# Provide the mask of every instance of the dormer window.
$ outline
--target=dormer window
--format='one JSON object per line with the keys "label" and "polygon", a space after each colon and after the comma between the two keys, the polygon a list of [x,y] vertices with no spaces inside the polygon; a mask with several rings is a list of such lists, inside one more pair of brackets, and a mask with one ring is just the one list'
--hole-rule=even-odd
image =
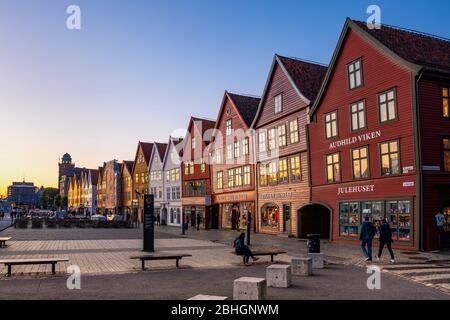
{"label": "dormer window", "polygon": [[282,112],[282,94],[278,94],[278,95],[274,97],[274,106],[275,114]]}
{"label": "dormer window", "polygon": [[362,61],[363,60],[359,59],[347,65],[348,73],[348,79],[349,89],[352,90],[360,87],[363,85],[362,76]]}

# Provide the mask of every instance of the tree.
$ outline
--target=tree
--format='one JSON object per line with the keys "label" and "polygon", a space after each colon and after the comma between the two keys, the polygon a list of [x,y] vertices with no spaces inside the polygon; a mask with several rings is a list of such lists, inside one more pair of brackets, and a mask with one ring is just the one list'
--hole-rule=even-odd
{"label": "tree", "polygon": [[65,196],[63,197],[61,203],[62,201],[62,206],[63,208],[67,208],[68,204],[68,198],[69,197]]}
{"label": "tree", "polygon": [[60,209],[62,204],[62,198],[60,194],[58,194],[54,199],[54,206],[58,209]]}
{"label": "tree", "polygon": [[54,205],[55,197],[59,194],[59,190],[55,188],[44,188],[41,193],[39,201],[41,208],[46,210],[53,209]]}

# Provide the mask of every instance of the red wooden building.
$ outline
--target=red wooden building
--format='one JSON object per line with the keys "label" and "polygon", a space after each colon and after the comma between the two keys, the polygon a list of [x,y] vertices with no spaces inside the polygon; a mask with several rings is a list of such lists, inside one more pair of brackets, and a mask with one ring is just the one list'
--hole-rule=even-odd
{"label": "red wooden building", "polygon": [[450,223],[450,130],[449,107],[450,67],[450,44],[448,40],[384,25],[379,29],[370,29],[363,23],[347,19],[322,86],[311,110],[311,121],[309,128],[312,198],[311,203],[300,210],[300,216],[315,217],[316,225],[308,222],[301,227],[307,232],[316,232],[328,224],[332,227],[328,236],[334,241],[353,242],[358,239],[358,228],[364,217],[368,215],[375,224],[385,217],[390,222],[396,247],[414,250],[431,250],[439,247],[439,235],[434,216],[440,209],[446,212],[446,221]]}
{"label": "red wooden building", "polygon": [[184,216],[191,225],[195,227],[198,213],[202,218],[202,227],[207,228],[218,228],[218,216],[212,216],[211,207],[211,180],[208,147],[212,139],[212,135],[214,130],[215,121],[193,117],[191,117],[186,136],[183,141],[182,159],[181,166],[182,190],[182,203]]}

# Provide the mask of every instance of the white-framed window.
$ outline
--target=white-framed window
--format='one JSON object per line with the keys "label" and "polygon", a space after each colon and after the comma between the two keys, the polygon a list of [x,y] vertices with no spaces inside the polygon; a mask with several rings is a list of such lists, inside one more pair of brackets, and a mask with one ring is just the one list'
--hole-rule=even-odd
{"label": "white-framed window", "polygon": [[215,151],[216,163],[217,164],[222,164],[222,155],[223,149],[218,149]]}
{"label": "white-framed window", "polygon": [[282,112],[282,94],[279,94],[274,97],[274,107],[275,113],[278,113]]}
{"label": "white-framed window", "polygon": [[191,142],[191,149],[195,149],[196,145],[196,141],[195,137],[192,137]]}
{"label": "white-framed window", "polygon": [[232,133],[232,120],[230,119],[226,121],[226,136],[230,136]]}
{"label": "white-framed window", "polygon": [[360,87],[363,85],[362,71],[362,61],[363,60],[359,59],[347,65],[348,73],[348,82],[350,90]]}
{"label": "white-framed window", "polygon": [[351,125],[352,131],[360,130],[366,128],[365,104],[365,103],[364,99],[361,101],[357,102],[350,105],[351,119]]}
{"label": "white-framed window", "polygon": [[230,169],[227,171],[228,187],[229,188],[233,188],[234,186],[234,169]]}
{"label": "white-framed window", "polygon": [[243,179],[243,185],[250,185],[251,183],[251,167],[248,165],[243,167],[244,174]]}
{"label": "white-framed window", "polygon": [[379,119],[380,123],[392,121],[396,119],[397,117],[397,108],[396,95],[396,91],[395,89],[391,89],[378,95],[379,117]]}
{"label": "white-framed window", "polygon": [[224,172],[220,171],[218,172],[217,173],[217,189],[222,189],[223,187],[223,173]]}
{"label": "white-framed window", "polygon": [[240,142],[235,142],[234,145],[234,157],[237,158],[238,158],[240,154],[239,143]]}
{"label": "white-framed window", "polygon": [[298,120],[296,119],[289,122],[289,132],[290,142],[291,144],[296,143],[299,141],[298,122]]}
{"label": "white-framed window", "polygon": [[227,148],[227,160],[229,160],[233,159],[233,146],[232,144],[228,144],[226,148]]}
{"label": "white-framed window", "polygon": [[247,136],[242,142],[242,154],[244,155],[248,155],[249,153],[249,139]]}
{"label": "white-framed window", "polygon": [[235,186],[237,187],[242,186],[242,177],[243,179],[242,172],[242,167],[238,167],[240,168],[235,168]]}
{"label": "white-framed window", "polygon": [[270,150],[274,150],[276,147],[276,128],[272,128],[268,130],[268,149]]}
{"label": "white-framed window", "polygon": [[262,131],[258,133],[258,142],[259,152],[265,152],[266,150],[266,132]]}
{"label": "white-framed window", "polygon": [[278,127],[278,143],[280,147],[283,147],[287,145],[286,127],[286,125],[284,124],[279,126]]}
{"label": "white-framed window", "polygon": [[337,111],[336,111],[325,114],[325,127],[326,139],[329,139],[337,136],[338,134],[337,115]]}

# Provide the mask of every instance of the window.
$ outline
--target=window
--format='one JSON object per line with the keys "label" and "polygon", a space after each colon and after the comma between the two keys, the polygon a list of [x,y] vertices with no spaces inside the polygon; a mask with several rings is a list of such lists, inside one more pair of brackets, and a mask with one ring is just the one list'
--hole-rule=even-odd
{"label": "window", "polygon": [[219,149],[215,151],[216,163],[217,164],[222,164],[222,155],[223,149]]}
{"label": "window", "polygon": [[249,138],[245,138],[242,143],[242,151],[243,155],[249,155]]}
{"label": "window", "polygon": [[176,193],[176,197],[174,198],[179,199],[181,198],[181,196],[180,187],[176,187],[175,189]]}
{"label": "window", "polygon": [[141,183],[145,183],[146,181],[145,177],[145,173],[141,173]]}
{"label": "window", "polygon": [[278,183],[287,183],[288,181],[288,161],[285,157],[285,159],[280,159],[278,163]]}
{"label": "window", "polygon": [[444,171],[449,172],[450,172],[450,138],[444,138],[443,140],[444,164]]}
{"label": "window", "polygon": [[166,171],[166,182],[169,182],[170,181],[170,177],[171,171]]}
{"label": "window", "polygon": [[157,171],[158,176],[157,177],[157,181],[162,181],[162,171],[160,170]]}
{"label": "window", "polygon": [[392,233],[392,237],[394,240],[407,241],[411,240],[411,201],[386,201],[386,211],[385,213],[391,227]]}
{"label": "window", "polygon": [[205,160],[203,157],[201,160],[201,173],[205,173],[206,171],[206,165]]}
{"label": "window", "polygon": [[379,117],[379,121],[382,123],[395,120],[397,118],[396,111],[397,106],[396,105],[396,94],[395,89],[391,89],[391,90],[385,92],[378,95]]}
{"label": "window", "polygon": [[270,150],[274,150],[276,147],[276,142],[275,138],[276,134],[276,129],[274,128],[270,128],[268,132],[268,149]]}
{"label": "window", "polygon": [[239,168],[235,168],[235,186],[237,187],[242,186],[242,169],[240,166]]}
{"label": "window", "polygon": [[327,179],[328,183],[339,182],[341,177],[340,176],[340,157],[339,153],[333,153],[335,154],[327,155],[326,159],[327,169]]}
{"label": "window", "polygon": [[360,130],[366,128],[365,107],[365,101],[362,101],[355,103],[350,106],[351,116],[351,123],[352,131]]}
{"label": "window", "polygon": [[278,229],[279,225],[279,209],[276,205],[272,204],[266,204],[268,205],[264,205],[261,209],[261,227],[265,228],[269,228]]}
{"label": "window", "polygon": [[233,188],[234,186],[234,169],[229,169],[227,173],[228,173],[227,177],[228,181],[228,186],[229,188]]}
{"label": "window", "polygon": [[337,121],[337,111],[335,111],[325,115],[325,125],[326,135],[326,139],[329,139],[337,136],[338,134]]}
{"label": "window", "polygon": [[268,182],[267,171],[267,164],[265,163],[260,163],[259,166],[259,180],[260,186],[267,186]]}
{"label": "window", "polygon": [[286,125],[283,124],[283,125],[278,126],[278,143],[280,147],[286,146],[287,144],[286,129]]}
{"label": "window", "polygon": [[139,175],[137,172],[135,175],[135,182],[138,183],[139,181]]}
{"label": "window", "polygon": [[263,131],[258,133],[260,134],[258,135],[259,139],[259,152],[265,152],[266,150],[266,133]]}
{"label": "window", "polygon": [[171,188],[169,187],[167,188],[166,189],[166,194],[167,200],[170,200],[171,198]]}
{"label": "window", "polygon": [[239,157],[239,142],[235,142],[234,145],[234,157],[237,158]]}
{"label": "window", "polygon": [[347,65],[348,71],[348,82],[350,90],[360,87],[363,85],[362,76],[362,63],[361,59],[359,59]]}
{"label": "window", "polygon": [[282,110],[282,94],[278,94],[278,95],[274,97],[274,107],[275,113],[280,113]]}
{"label": "window", "polygon": [[294,156],[290,158],[290,176],[291,182],[296,182],[301,181],[301,167],[300,156],[298,155],[299,156]]}
{"label": "window", "polygon": [[278,180],[277,179],[277,161],[271,161],[268,165],[268,175],[269,179],[268,180],[269,184],[277,184]]}
{"label": "window", "polygon": [[296,119],[289,122],[290,142],[291,144],[296,143],[299,141],[298,123],[297,119]]}
{"label": "window", "polygon": [[194,174],[194,161],[190,161],[189,163],[190,167],[190,174]]}
{"label": "window", "polygon": [[227,160],[229,160],[233,159],[233,155],[232,144],[228,144],[227,147]]}
{"label": "window", "polygon": [[361,147],[363,148],[359,148],[352,150],[352,164],[353,178],[356,179],[368,178],[369,176],[368,155],[368,147]]}
{"label": "window", "polygon": [[196,144],[196,140],[194,136],[191,140],[191,149],[195,149]]}
{"label": "window", "polygon": [[175,170],[174,168],[175,174],[175,180],[173,181],[179,181],[180,179],[180,170],[181,169],[177,168]]}
{"label": "window", "polygon": [[243,179],[243,185],[250,185],[251,183],[251,167],[249,166],[244,166],[243,169],[244,174]]}
{"label": "window", "polygon": [[344,203],[340,203],[339,220],[340,229],[339,227],[340,236],[351,237],[358,237],[358,231],[360,223],[360,215],[359,210],[360,212],[359,202],[346,202]]}
{"label": "window", "polygon": [[232,120],[230,119],[226,121],[226,136],[230,136],[232,133]]}
{"label": "window", "polygon": [[174,187],[171,189],[172,193],[172,199],[175,200],[176,198],[176,188]]}
{"label": "window", "polygon": [[442,88],[442,114],[444,118],[450,118],[450,112],[449,108],[450,102],[450,88]]}
{"label": "window", "polygon": [[223,187],[223,173],[224,172],[220,171],[218,172],[217,173],[217,189],[222,189]]}
{"label": "window", "polygon": [[383,176],[400,174],[400,163],[399,150],[398,141],[390,141],[392,142],[387,142],[380,144],[381,174]]}
{"label": "window", "polygon": [[189,175],[189,161],[188,161],[184,163],[184,171],[185,175]]}

